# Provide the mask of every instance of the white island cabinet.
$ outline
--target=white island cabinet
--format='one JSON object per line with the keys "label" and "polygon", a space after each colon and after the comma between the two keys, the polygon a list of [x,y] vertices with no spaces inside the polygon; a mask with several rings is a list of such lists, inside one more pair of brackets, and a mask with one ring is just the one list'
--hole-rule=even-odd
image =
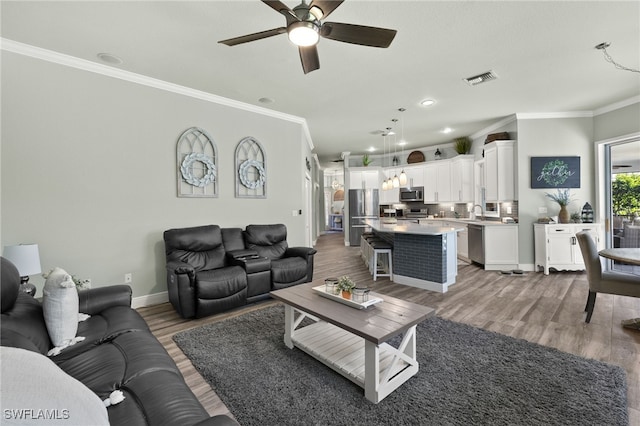
{"label": "white island cabinet", "polygon": [[549,275],[549,269],[552,268],[558,270],[568,270],[572,271],[585,269],[584,262],[578,242],[575,234],[581,231],[585,231],[589,232],[599,248],[602,248],[598,232],[600,225],[596,224],[534,224],[535,258],[535,266],[542,269],[545,275]]}

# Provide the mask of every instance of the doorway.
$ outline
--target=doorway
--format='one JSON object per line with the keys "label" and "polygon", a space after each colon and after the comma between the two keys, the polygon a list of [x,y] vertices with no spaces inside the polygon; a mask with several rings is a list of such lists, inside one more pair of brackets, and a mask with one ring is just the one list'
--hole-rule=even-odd
{"label": "doorway", "polygon": [[[609,141],[598,148],[601,159],[600,163],[603,169],[601,182],[603,183],[601,190],[603,197],[599,205],[604,213],[605,233],[606,237],[605,241],[606,247],[625,248],[640,248],[640,134],[635,136],[622,139]],[[608,267],[618,272],[625,272],[640,275],[640,267],[626,264],[616,261],[608,261]]]}

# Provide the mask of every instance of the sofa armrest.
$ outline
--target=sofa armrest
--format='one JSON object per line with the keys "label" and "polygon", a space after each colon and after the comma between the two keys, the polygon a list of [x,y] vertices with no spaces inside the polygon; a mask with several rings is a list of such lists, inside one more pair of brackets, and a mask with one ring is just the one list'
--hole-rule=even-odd
{"label": "sofa armrest", "polygon": [[189,281],[193,282],[195,278],[195,269],[190,264],[183,262],[178,261],[174,261],[167,264],[166,268],[169,273],[177,275],[188,275]]}
{"label": "sofa armrest", "polygon": [[301,257],[307,260],[311,256],[312,256],[318,252],[315,249],[306,247],[289,247],[285,252],[284,257]]}
{"label": "sofa armrest", "polygon": [[226,415],[217,415],[212,417],[211,417],[195,424],[194,426],[240,426],[235,420],[230,417]]}
{"label": "sofa armrest", "polygon": [[79,301],[79,312],[91,315],[97,314],[108,308],[116,306],[124,306],[131,307],[132,291],[131,286],[125,285],[112,285],[114,286],[101,287],[79,291],[78,293]]}
{"label": "sofa armrest", "polygon": [[235,250],[227,251],[226,254],[229,260],[234,259],[245,258],[258,255],[257,251],[250,249],[238,249],[240,250]]}

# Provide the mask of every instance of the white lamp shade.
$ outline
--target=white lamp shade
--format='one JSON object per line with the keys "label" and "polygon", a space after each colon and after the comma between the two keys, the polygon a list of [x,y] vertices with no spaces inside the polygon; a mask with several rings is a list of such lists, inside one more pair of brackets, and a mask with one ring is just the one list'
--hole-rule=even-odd
{"label": "white lamp shade", "polygon": [[3,252],[3,257],[4,257],[15,265],[22,277],[41,273],[41,268],[38,245],[36,244],[23,244],[21,245],[5,246]]}
{"label": "white lamp shade", "polygon": [[399,181],[401,186],[405,186],[407,183],[407,176],[404,170],[403,169],[399,177]]}

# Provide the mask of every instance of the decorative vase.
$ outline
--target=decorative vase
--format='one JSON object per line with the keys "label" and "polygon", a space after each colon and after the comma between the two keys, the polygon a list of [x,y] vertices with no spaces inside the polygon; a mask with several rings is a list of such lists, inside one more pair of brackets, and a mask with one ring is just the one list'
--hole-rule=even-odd
{"label": "decorative vase", "polygon": [[342,297],[348,300],[352,299],[351,298],[351,292],[342,290],[344,291],[341,292]]}
{"label": "decorative vase", "polygon": [[570,214],[568,210],[566,205],[562,205],[561,204],[560,209],[558,216],[558,222],[561,223],[570,223]]}

